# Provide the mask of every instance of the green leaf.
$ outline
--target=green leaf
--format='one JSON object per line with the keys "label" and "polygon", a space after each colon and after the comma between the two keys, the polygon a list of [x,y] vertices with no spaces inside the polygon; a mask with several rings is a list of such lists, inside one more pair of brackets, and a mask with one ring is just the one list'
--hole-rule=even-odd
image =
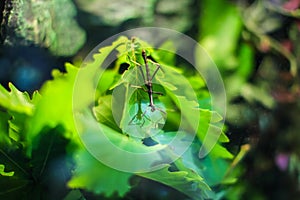
{"label": "green leaf", "polygon": [[1,164],[5,165],[5,170],[13,172],[13,176],[0,176],[0,199],[24,199],[24,194],[20,191],[26,191],[31,181],[30,176],[28,164],[28,159],[24,156],[24,152],[21,144],[19,143],[16,144],[12,142],[6,145],[1,145],[0,150],[0,156]]}
{"label": "green leaf", "polygon": [[78,188],[85,189],[92,192],[96,194],[104,194],[107,198],[117,192],[119,196],[124,196],[130,189],[129,180],[132,174],[118,171],[107,166],[103,164],[92,156],[90,153],[84,150],[81,150],[75,154],[76,169],[72,178],[68,183],[69,188]]}
{"label": "green leaf", "polygon": [[[177,171],[170,171],[171,165],[166,165],[166,166],[159,170],[146,173],[136,174],[142,177],[157,181],[164,184],[174,188],[190,197],[190,198],[199,200],[211,198],[213,197],[213,193],[209,187],[205,182],[201,176],[200,176],[194,171],[190,169],[185,167],[180,166],[182,167]],[[182,162],[179,160],[174,163],[176,164],[181,165],[183,165],[178,163]]]}
{"label": "green leaf", "polygon": [[9,137],[13,140],[17,142],[24,142],[25,140],[25,134],[26,134],[24,130],[27,125],[27,122],[29,117],[23,113],[9,112],[12,117],[11,118],[8,122],[9,126]]}
{"label": "green leaf", "polygon": [[39,199],[62,199],[67,191],[65,185],[70,173],[70,163],[66,154],[67,140],[63,136],[63,130],[59,127],[55,129],[43,129],[43,132],[39,136],[35,138],[37,145],[36,149],[33,150],[32,155],[32,159],[30,159],[25,155],[26,150],[19,142],[16,148],[11,148],[11,146],[2,146],[0,150],[0,159],[1,161],[9,171],[14,171],[14,176],[10,177],[0,177],[0,199],[27,199],[30,193],[30,198]]}
{"label": "green leaf", "polygon": [[224,158],[228,159],[233,158],[233,155],[225,148],[221,146],[220,142],[229,142],[228,138],[223,131],[221,126],[217,123],[222,120],[222,117],[216,112],[203,109],[200,109],[200,120],[197,133],[197,136],[201,142],[205,142],[203,145],[204,149],[207,148],[211,150],[209,153],[214,158]]}
{"label": "green leaf", "polygon": [[[138,142],[127,136],[103,124],[98,123],[93,117],[89,111],[85,111],[85,113],[77,114],[78,116],[76,117],[78,129],[81,136],[82,141],[84,142],[85,146],[89,146],[90,150],[95,150],[95,152],[99,152],[104,151],[108,153],[111,149],[113,151],[114,146],[126,151],[136,153],[144,153],[155,152],[165,147],[166,146],[160,144],[153,146],[146,146],[140,142]],[[120,160],[125,164],[127,158],[121,158],[125,160]],[[159,153],[156,154],[157,158],[160,157]],[[101,146],[101,150],[97,147],[100,145]],[[106,142],[108,138],[109,142]]]}
{"label": "green leaf", "polygon": [[18,142],[21,138],[24,142],[24,133],[20,136],[20,132],[24,130],[28,117],[33,115],[35,109],[34,106],[41,98],[38,92],[34,92],[31,99],[27,92],[21,92],[11,83],[9,83],[10,92],[8,91],[0,84],[0,108],[2,108],[4,112],[0,111],[0,127],[1,139],[0,143],[9,145],[13,145],[12,141]]}
{"label": "green leaf", "polygon": [[[140,71],[143,61],[140,53],[144,45],[137,46],[127,39],[124,39],[124,45],[120,44],[117,48],[120,54],[116,63],[119,65],[125,62],[131,66],[119,77],[115,70],[102,76],[112,75],[114,77],[102,78],[108,82],[97,85],[100,92],[97,106],[93,108],[94,113],[99,124],[87,113],[77,114],[81,138],[91,155],[82,148],[77,154],[76,163],[78,167],[75,171],[74,175],[68,185],[73,188],[81,188],[86,189],[95,193],[102,193],[106,196],[111,196],[115,191],[122,195],[126,193],[129,187],[128,182],[128,175],[106,166],[98,161],[100,154],[109,160],[116,160],[126,166],[133,163],[125,157],[119,157],[118,152],[110,147],[111,144],[126,151],[133,152],[141,152],[146,153],[158,150],[166,145],[173,133],[162,131],[153,138],[158,144],[150,147],[146,146],[140,141],[135,140],[122,134],[120,128],[124,131],[127,124],[129,115],[132,111],[132,106],[140,105],[142,106],[148,102],[148,96],[139,88],[145,84]],[[152,81],[163,88],[164,96],[157,98],[166,108],[168,116],[166,126],[166,130],[171,131],[177,130],[179,121],[183,122],[183,126],[182,130],[189,132],[196,132],[198,140],[203,141],[208,129],[211,128],[211,134],[216,135],[221,132],[219,142],[228,142],[228,139],[222,131],[221,123],[222,118],[218,113],[208,110],[201,109],[198,100],[199,93],[193,92],[193,87],[191,83],[196,80],[189,81],[180,70],[172,66],[162,64],[163,71],[159,70]],[[227,150],[218,143],[216,143],[210,154],[205,158],[207,163],[212,169],[208,171],[204,162],[200,162],[201,168],[194,163],[193,159],[199,159],[197,155],[186,157],[184,161],[178,160],[170,165],[165,165],[162,169],[147,173],[138,173],[138,175],[160,182],[175,188],[194,199],[214,198],[214,194],[206,183],[206,179],[212,184],[220,183],[227,165],[223,158],[231,158],[232,156]],[[118,189],[113,183],[109,188],[104,182],[104,179],[108,179],[105,175],[111,173],[112,177],[121,176],[121,184]],[[150,74],[153,74],[156,68],[155,64],[149,63]],[[168,155],[170,159],[175,153],[171,149]],[[132,45],[130,51],[126,45]],[[152,56],[152,50],[146,53]],[[116,76],[120,78],[119,81],[115,81]],[[109,140],[109,144],[105,142],[105,138]],[[186,162],[193,163],[190,167]],[[113,89],[112,95],[108,90]],[[215,160],[218,165],[213,165]],[[174,165],[176,170],[171,170]],[[203,81],[201,87],[205,86]],[[207,143],[211,144],[210,139]],[[156,61],[160,60],[155,58]]]}
{"label": "green leaf", "polygon": [[[54,181],[57,184],[52,188],[58,187],[58,184],[60,184],[60,187],[64,187],[64,184],[68,176],[69,171],[67,162],[68,158],[67,155],[66,148],[69,142],[68,140],[64,138],[64,134],[65,130],[62,126],[58,126],[54,129],[44,128],[42,131],[35,139],[38,146],[32,150],[32,159],[30,160],[30,164],[32,167],[31,174],[34,179],[39,180],[44,183],[53,184]],[[60,177],[58,180],[51,176]]]}
{"label": "green leaf", "polygon": [[109,90],[111,87],[115,82],[117,78],[120,78],[120,76],[116,70],[114,70],[106,69],[103,73],[100,79],[97,88],[98,93],[99,91],[99,96],[106,95]]}
{"label": "green leaf", "polygon": [[[121,56],[119,56],[117,63],[121,63],[125,61],[124,57],[126,57],[126,61],[129,65],[129,67],[122,75],[119,81],[109,89],[114,89],[115,95],[112,101],[115,115],[118,115],[115,119],[120,128],[126,133],[132,136],[131,129],[132,126],[128,125],[135,117],[141,121],[152,118],[150,114],[146,112],[145,108],[142,103],[144,100],[145,102],[149,101],[147,93],[144,91],[142,91],[142,87],[145,85],[146,71],[144,68],[144,61],[142,57],[142,50],[146,50],[146,52],[149,56],[154,50],[146,43],[142,41],[137,38],[131,40],[126,42],[126,47],[121,46],[117,47],[120,52]],[[152,76],[157,68],[157,65],[150,60],[148,62],[150,73],[149,75]],[[166,85],[174,90],[177,89],[170,83],[165,83],[161,88]],[[160,76],[164,76],[162,70],[158,70],[155,77]],[[159,92],[155,89],[159,88],[154,84],[153,89],[157,92]],[[151,128],[151,120],[146,120]],[[156,83],[155,79],[152,80]],[[144,120],[139,118],[143,118],[144,115]],[[137,113],[131,113],[135,111]],[[121,60],[122,62],[118,61]],[[163,113],[164,111],[160,112]]]}
{"label": "green leaf", "polygon": [[[242,22],[240,14],[238,8],[233,4],[225,0],[221,0],[212,2],[207,0],[202,3],[203,9],[201,12],[200,21],[200,42],[217,65],[228,68],[237,67],[237,61],[235,57],[235,51],[236,51],[242,27]],[[197,59],[201,59],[198,55]]]}
{"label": "green leaf", "polygon": [[253,49],[250,45],[246,43],[242,43],[239,50],[239,53],[238,57],[240,65],[238,69],[237,67],[237,72],[239,76],[245,80],[247,80],[252,72],[254,67],[254,53],[255,53]]}
{"label": "green leaf", "polygon": [[82,200],[86,200],[86,199],[82,193],[79,189],[75,189],[77,190],[72,190],[62,199],[65,200],[73,200],[75,199],[80,200],[78,199]]}
{"label": "green leaf", "polygon": [[[176,56],[173,52],[176,52],[176,48],[173,42],[171,41],[166,41],[160,46],[158,48],[153,54],[154,54],[153,56],[155,59],[156,60],[160,62],[162,61],[163,63],[161,64],[167,64],[173,66],[175,66]],[[160,60],[157,60],[158,59]]]}
{"label": "green leaf", "polygon": [[14,111],[19,113],[23,113],[31,116],[34,110],[34,106],[33,104],[39,97],[38,93],[36,91],[33,95],[33,99],[30,99],[30,98],[27,92],[21,93],[17,88],[16,89],[12,83],[9,83],[10,92],[5,89],[1,84],[0,87],[0,107],[2,107],[10,111]]}
{"label": "green leaf", "polygon": [[[182,72],[174,67],[163,63],[162,67],[163,71],[159,71],[153,80],[162,86],[166,91],[164,96],[157,98],[165,105],[167,112],[167,121],[164,130],[171,131],[177,129],[179,126],[178,122],[181,121],[181,128],[190,132],[196,132],[199,140],[203,142],[208,133],[209,137],[206,140],[204,146],[211,150],[209,156],[215,159],[220,158],[232,158],[232,154],[219,144],[222,142],[228,142],[229,140],[222,130],[222,123],[219,124],[223,119],[217,112],[198,108],[202,106],[198,104],[198,99],[199,93],[193,93],[194,90],[198,91],[205,85],[201,77],[192,76],[192,79],[187,81],[185,76],[183,76]],[[122,119],[116,120],[117,122],[121,120],[121,127],[124,127],[128,121],[126,118],[130,112],[131,101],[129,101],[130,97],[134,95],[133,88],[129,85],[132,84],[141,85],[143,81],[139,70],[135,63],[130,63],[136,66],[125,71],[120,80],[113,88],[120,91],[118,92],[124,96],[119,95],[117,101],[113,106],[122,113]],[[151,55],[154,55],[156,61],[161,61],[159,53],[154,51]],[[138,102],[144,97],[141,95],[134,100]],[[189,85],[199,83],[200,79],[200,83],[198,87]],[[199,123],[195,124],[195,119],[196,120],[199,119]],[[160,136],[167,133],[166,132],[158,135],[159,138]],[[152,71],[154,66],[149,65]]]}
{"label": "green leaf", "polygon": [[13,176],[14,174],[14,172],[13,171],[9,172],[6,172],[4,171],[5,167],[4,165],[0,164],[0,175],[3,176]]}
{"label": "green leaf", "polygon": [[243,87],[251,75],[254,68],[254,50],[247,44],[243,43],[240,45],[238,58],[239,60],[239,66],[234,74],[228,77],[226,77],[225,86],[231,90],[227,90],[227,99],[231,99],[239,95],[243,89]]}
{"label": "green leaf", "polygon": [[120,85],[125,83],[129,84],[129,83],[133,85],[134,86],[139,86],[143,85],[144,81],[141,72],[139,68],[143,68],[141,67],[145,64],[144,63],[142,56],[142,50],[145,50],[147,47],[147,53],[151,52],[152,50],[148,44],[144,42],[143,42],[137,38],[133,38],[132,40],[126,39],[128,40],[125,39],[124,45],[120,45],[117,49],[119,52],[117,63],[119,65],[120,65],[125,62],[125,63],[129,64],[128,70],[125,71],[120,78],[117,83],[110,87],[110,89],[113,89]]}
{"label": "green leaf", "polygon": [[[124,38],[122,36],[120,39],[114,42],[111,46],[103,47],[98,53],[94,55],[94,62],[86,63],[84,67],[80,69],[70,64],[66,64],[66,69],[67,73],[62,73],[55,69],[52,73],[54,79],[46,82],[42,87],[41,90],[42,99],[36,104],[36,109],[33,116],[29,120],[26,132],[27,141],[29,145],[28,152],[26,152],[30,155],[32,149],[31,145],[35,146],[38,144],[32,144],[36,135],[46,126],[53,128],[60,124],[65,128],[65,137],[71,139],[75,143],[80,143],[78,136],[77,136],[73,118],[73,109],[78,110],[87,107],[95,101],[94,96],[95,80],[95,76],[102,72],[100,67],[103,63],[105,59],[116,47],[124,42]],[[49,109],[50,105],[52,109]]]}
{"label": "green leaf", "polygon": [[[108,160],[123,166],[128,166],[134,168],[138,165],[137,170],[143,170],[139,168],[141,163],[135,163],[137,157],[128,157],[121,154],[117,150],[122,149],[121,153],[124,151],[143,155],[152,152],[156,152],[161,149],[164,145],[157,145],[153,147],[146,146],[141,143],[134,140],[102,124],[99,124],[88,111],[77,116],[79,125],[78,129],[84,144],[75,155],[76,168],[73,176],[68,185],[73,188],[83,188],[98,194],[103,192],[106,197],[112,195],[116,190],[122,197],[130,188],[128,180],[133,175],[130,173],[122,172],[104,165],[92,156],[100,155],[101,159]],[[155,161],[160,161],[158,160],[161,156],[157,152],[154,156]],[[150,161],[148,166],[155,164]],[[85,151],[85,147],[88,148],[89,152]]]}
{"label": "green leaf", "polygon": [[[93,155],[104,151],[106,156],[110,156],[110,159],[115,159],[116,154],[113,154],[114,150],[110,150],[106,144],[103,141],[99,135],[98,127],[100,126],[103,132],[109,139],[110,143],[112,143],[117,147],[132,152],[149,152],[157,149],[156,145],[153,147],[148,147],[136,142],[125,136],[118,133],[112,129],[101,124],[97,124],[96,121],[87,115],[83,115],[80,121],[83,123],[81,128],[82,132],[84,144],[91,150],[93,150]],[[159,170],[148,173],[138,173],[140,176],[161,182],[182,192],[195,199],[199,199],[209,197],[213,194],[205,182],[203,178],[193,171],[188,168],[180,161],[176,161],[175,164],[179,171],[177,172],[172,172],[167,169],[171,166],[167,165]],[[117,189],[113,187],[104,187],[105,183],[103,183],[104,179],[104,174],[101,173],[101,169],[108,174],[109,172],[114,177],[115,172],[122,180],[123,176],[121,172],[108,171],[113,169],[108,168],[92,157],[87,153],[81,154],[83,158],[78,157],[76,162],[79,166],[83,166],[81,170],[76,172],[70,183],[69,183],[71,187],[82,187],[89,186],[85,189],[98,193],[106,193],[108,197],[111,193]],[[160,136],[159,140],[163,145],[164,136],[168,136],[172,137],[175,135],[166,133]],[[120,163],[127,164],[129,160],[122,160],[118,158]],[[121,183],[117,185],[122,188],[125,183]],[[169,139],[165,140],[169,142]],[[92,177],[95,177],[95,181]],[[105,169],[101,168],[105,167]]]}
{"label": "green leaf", "polygon": [[[214,186],[218,185],[222,182],[227,170],[229,169],[229,162],[223,158],[221,153],[225,153],[228,151],[225,149],[221,149],[225,152],[218,153],[218,157],[212,154],[200,159],[198,156],[199,150],[201,146],[201,142],[194,142],[182,156],[182,162],[183,162],[185,166],[193,170],[202,177],[204,178],[205,182],[206,183],[210,186]],[[220,147],[219,144],[218,147]]]}
{"label": "green leaf", "polygon": [[112,96],[110,95],[106,95],[108,96],[103,96],[99,98],[97,106],[93,108],[93,112],[98,122],[106,125],[118,131],[120,131],[120,130],[114,119],[112,115],[112,106],[111,108],[112,102]]}
{"label": "green leaf", "polygon": [[[227,158],[232,158],[232,154],[225,149],[225,148],[220,145],[220,142],[228,142],[229,140],[225,134],[222,130],[222,126],[218,123],[223,119],[217,112],[204,109],[196,108],[198,107],[197,103],[188,100],[184,97],[180,96],[172,96],[173,94],[168,95],[180,102],[175,105],[177,107],[181,110],[181,114],[169,111],[168,114],[168,119],[170,124],[175,124],[175,127],[178,126],[178,121],[181,121],[181,127],[191,133],[195,132],[199,141],[203,142],[207,135],[209,134],[203,147],[212,148],[209,156]],[[197,124],[194,124],[196,120]],[[184,118],[181,117],[182,114]]]}
{"label": "green leaf", "polygon": [[70,64],[67,64],[66,67],[67,72],[65,75],[57,70],[53,71],[54,80],[48,81],[43,85],[40,92],[42,96],[41,100],[36,104],[36,108],[34,114],[28,121],[26,139],[29,145],[28,152],[30,156],[32,148],[36,147],[39,144],[33,144],[34,139],[40,132],[44,127],[48,127],[55,128],[58,124],[62,124],[66,130],[66,137],[71,137],[70,133],[75,133],[73,122],[72,107],[72,102],[73,88],[74,82],[78,69]]}
{"label": "green leaf", "polygon": [[8,113],[0,111],[0,143],[1,145],[5,144],[9,144],[11,141],[10,142],[9,131],[9,127],[8,122],[11,117]]}

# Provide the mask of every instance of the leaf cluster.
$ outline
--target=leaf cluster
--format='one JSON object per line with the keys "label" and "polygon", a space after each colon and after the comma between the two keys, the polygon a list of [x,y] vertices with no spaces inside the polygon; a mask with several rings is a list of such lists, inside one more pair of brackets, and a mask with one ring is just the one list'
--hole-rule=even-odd
{"label": "leaf cluster", "polygon": [[[233,157],[220,143],[216,144],[211,153],[204,159],[198,159],[198,152],[209,126],[220,132],[223,128],[219,123],[222,119],[215,111],[209,110],[209,106],[201,106],[200,102],[209,97],[203,81],[200,77],[191,73],[187,73],[174,65],[175,55],[155,49],[148,44],[138,39],[133,40],[125,37],[121,37],[112,44],[102,48],[93,56],[94,60],[85,64],[82,69],[66,63],[66,73],[62,73],[57,70],[53,70],[53,79],[46,82],[39,92],[35,92],[31,97],[25,92],[20,92],[11,83],[9,92],[0,85],[0,182],[1,186],[0,197],[28,199],[32,197],[46,199],[56,198],[67,199],[73,197],[84,198],[84,192],[90,192],[107,197],[114,196],[124,196],[135,186],[129,183],[133,176],[137,176],[155,181],[174,188],[192,199],[205,199],[214,198],[218,195],[211,188],[220,184],[224,178],[226,170],[229,165],[227,160]],[[127,172],[119,171],[100,162],[95,155],[91,154],[83,144],[92,146],[95,152],[113,158],[114,154],[98,134],[98,126],[102,129],[108,139],[117,147],[132,152],[149,152],[166,146],[178,133],[182,133],[180,141],[188,140],[192,142],[185,153],[175,160],[168,164],[164,164],[159,170],[148,172]],[[141,70],[144,65],[141,53],[142,49],[146,51],[150,74],[155,74],[155,70],[158,65],[162,68],[152,78],[153,90],[162,94],[153,96],[156,110],[158,114],[154,115],[151,110],[145,111],[148,107],[149,97],[145,91],[148,87],[141,74]],[[115,50],[118,52],[114,66],[106,70],[102,67],[106,58]],[[135,115],[145,122],[136,129],[129,129],[129,123]],[[177,156],[177,146],[173,147],[164,156],[170,159]],[[101,74],[101,78],[96,82],[90,78],[91,74]],[[223,132],[218,142],[228,142],[228,138]],[[121,162],[126,165],[129,161],[124,158]],[[157,126],[158,122],[153,119],[159,119],[162,127]],[[142,109],[142,114],[136,115],[138,109]],[[140,137],[136,137],[136,133],[145,133]],[[75,118],[79,119],[79,127]],[[113,95],[116,91],[120,95]],[[120,69],[127,65],[125,70]]]}

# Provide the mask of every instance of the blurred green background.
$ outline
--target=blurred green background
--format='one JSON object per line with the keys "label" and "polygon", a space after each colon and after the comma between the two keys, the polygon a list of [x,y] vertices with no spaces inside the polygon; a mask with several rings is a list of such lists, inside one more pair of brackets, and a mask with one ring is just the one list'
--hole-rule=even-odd
{"label": "blurred green background", "polygon": [[[198,41],[207,51],[218,67],[226,87],[227,99],[226,133],[230,139],[230,143],[225,146],[235,155],[247,154],[240,158],[238,163],[234,163],[233,169],[239,174],[239,178],[235,184],[229,186],[226,199],[297,199],[300,195],[300,92],[298,71],[300,59],[300,0],[250,0],[246,1],[222,0],[137,0],[133,1],[127,0],[118,1],[114,0],[7,0],[0,3],[1,16],[0,83],[6,87],[10,81],[20,90],[32,92],[40,88],[43,82],[51,77],[51,70],[59,67],[62,71],[65,62],[77,62],[81,60],[98,44],[107,38],[122,31],[132,28],[148,26],[169,28],[184,33]],[[164,186],[145,181],[138,190],[131,193],[142,193],[146,196],[157,194],[153,199],[160,199],[159,195],[166,196],[171,199],[178,199],[176,192]],[[201,58],[195,51],[195,57],[201,64]]]}

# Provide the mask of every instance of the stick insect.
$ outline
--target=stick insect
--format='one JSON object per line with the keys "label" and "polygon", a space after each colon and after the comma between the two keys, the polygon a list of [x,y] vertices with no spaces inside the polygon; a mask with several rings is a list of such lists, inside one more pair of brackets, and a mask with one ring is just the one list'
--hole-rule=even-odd
{"label": "stick insect", "polygon": [[[164,95],[160,92],[153,91],[153,80],[159,70],[163,70],[159,64],[153,61],[147,57],[146,49],[141,49],[141,53],[135,51],[140,49],[140,45],[136,43],[134,37],[131,41],[131,44],[138,46],[138,49],[134,48],[135,46],[132,47],[132,57],[134,60],[130,59],[130,60],[139,70],[144,84],[146,88],[139,86],[132,86],[142,90],[148,94],[148,99],[149,103],[147,107],[143,106],[143,104],[140,98],[137,99],[138,108],[137,112],[132,118],[127,125],[138,125],[142,129],[147,119],[151,124],[151,128],[159,128],[159,124],[164,124],[166,115],[166,112],[154,104],[154,99],[153,95],[155,94],[160,95]],[[149,63],[156,67],[152,74],[151,73]],[[135,61],[139,58],[136,57],[140,56],[143,58],[139,60],[145,64],[142,65]],[[143,69],[143,65],[145,69],[145,73]]]}

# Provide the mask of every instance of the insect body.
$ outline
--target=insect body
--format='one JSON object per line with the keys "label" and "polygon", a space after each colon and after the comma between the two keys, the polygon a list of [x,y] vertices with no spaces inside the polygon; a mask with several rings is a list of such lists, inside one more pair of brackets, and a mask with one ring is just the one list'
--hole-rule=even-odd
{"label": "insect body", "polygon": [[[163,126],[165,122],[166,116],[165,107],[161,104],[155,105],[153,94],[163,95],[161,92],[157,92],[153,90],[153,80],[157,74],[158,71],[162,69],[160,65],[147,57],[146,49],[140,49],[139,43],[135,42],[135,39],[132,39],[131,42],[130,61],[140,72],[142,79],[145,88],[140,86],[132,85],[130,86],[136,88],[141,89],[148,94],[148,106],[146,103],[145,99],[142,99],[141,95],[137,97],[134,105],[132,105],[129,111],[135,113],[134,115],[128,123],[128,126],[125,128],[126,132],[137,132],[134,136],[148,137],[160,131]],[[153,72],[151,76],[150,67],[154,66],[156,67]],[[143,61],[143,65],[139,64]],[[139,92],[136,93],[139,94]]]}
{"label": "insect body", "polygon": [[149,68],[146,53],[144,49],[142,52],[142,56],[144,60],[146,71],[146,78],[145,80],[144,73],[142,76],[144,80],[145,84],[147,88],[147,92],[149,97],[149,105],[151,108],[152,113],[155,109],[153,98],[153,94],[162,94],[154,91],[153,92],[152,81],[154,77],[158,71],[160,69],[161,69],[160,65],[157,64],[157,67],[154,72],[152,76],[150,78],[150,72]]}

